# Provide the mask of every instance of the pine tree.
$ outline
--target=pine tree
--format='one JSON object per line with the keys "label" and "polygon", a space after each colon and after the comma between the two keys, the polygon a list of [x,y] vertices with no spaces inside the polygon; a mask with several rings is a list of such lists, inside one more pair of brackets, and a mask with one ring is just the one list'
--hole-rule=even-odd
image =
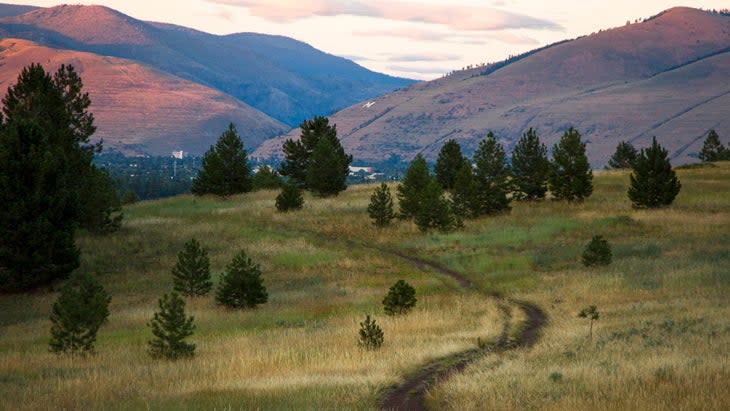
{"label": "pine tree", "polygon": [[397,187],[397,197],[399,201],[399,218],[404,219],[409,219],[414,217],[418,212],[420,205],[420,195],[428,184],[431,179],[426,161],[419,153],[410,164],[402,181]]}
{"label": "pine tree", "polygon": [[472,167],[468,162],[464,162],[457,172],[454,181],[454,185],[451,193],[452,211],[457,218],[462,220],[475,217],[475,194],[477,190],[474,181],[474,175]]}
{"label": "pine tree", "polygon": [[493,133],[489,132],[486,140],[481,141],[478,148],[474,154],[474,197],[472,210],[475,216],[488,215],[509,211],[510,207],[510,200],[507,196],[509,192],[509,171],[504,150],[497,141]]}
{"label": "pine tree", "polygon": [[278,211],[283,212],[298,210],[303,207],[304,201],[301,191],[295,184],[288,180],[283,186],[281,192],[277,195],[275,204]]}
{"label": "pine tree", "polygon": [[195,351],[195,344],[186,342],[185,339],[193,334],[194,328],[193,322],[194,316],[187,317],[185,311],[185,301],[176,293],[165,294],[158,302],[159,311],[155,312],[152,320],[148,324],[155,338],[149,341],[149,354],[154,358],[161,358],[173,360],[194,356]]}
{"label": "pine tree", "polygon": [[217,303],[233,309],[238,309],[253,308],[268,301],[268,294],[261,278],[261,273],[259,265],[254,263],[242,250],[232,261],[227,267],[225,272],[222,277],[216,295],[216,299]]}
{"label": "pine tree", "polygon": [[621,141],[618,145],[615,152],[609,160],[607,168],[612,169],[627,169],[632,168],[638,156],[638,152],[635,147],[628,142]]}
{"label": "pine tree", "polygon": [[580,133],[571,126],[564,134],[558,144],[553,146],[551,168],[548,180],[550,190],[554,198],[558,200],[566,200],[572,202],[579,202],[590,196],[593,190],[592,180],[593,176],[585,151],[586,145],[582,142]]}
{"label": "pine tree", "polygon": [[98,330],[107,320],[109,313],[108,308],[111,298],[101,285],[92,277],[87,274],[76,274],[64,286],[59,297],[52,307],[52,313],[50,319],[52,324],[51,331],[50,350],[55,353],[84,354],[93,352]]}
{"label": "pine tree", "polygon": [[703,146],[699,154],[699,159],[704,162],[711,162],[723,160],[730,160],[730,151],[721,143],[718,135],[713,128],[708,134],[704,141]]}
{"label": "pine tree", "polygon": [[307,178],[309,168],[309,164],[315,148],[321,139],[327,139],[334,149],[336,156],[339,158],[338,165],[340,173],[346,178],[349,172],[349,167],[352,162],[352,156],[346,154],[337,136],[336,125],[329,125],[329,120],[325,117],[317,116],[310,120],[306,120],[300,125],[301,135],[299,140],[295,141],[290,139],[286,140],[282,147],[285,157],[280,167],[280,174],[289,178],[294,184],[303,189],[308,189]]}
{"label": "pine tree", "polygon": [[365,320],[360,323],[359,337],[358,344],[359,346],[368,350],[374,350],[380,348],[384,342],[384,334],[381,328],[377,325],[376,321],[367,315]]}
{"label": "pine tree", "polygon": [[578,313],[578,318],[586,318],[590,320],[589,339],[592,339],[592,330],[593,322],[600,318],[600,314],[595,305],[591,305],[583,309]]}
{"label": "pine tree", "polygon": [[202,162],[202,168],[192,182],[191,192],[196,195],[212,194],[224,197],[232,195],[251,191],[252,185],[247,155],[244,145],[236,130],[235,126],[231,123],[226,131],[222,133],[215,145],[211,147],[204,155]]}
{"label": "pine tree", "polygon": [[256,172],[253,176],[252,180],[252,184],[253,190],[274,189],[278,189],[282,187],[283,183],[281,177],[277,174],[275,170],[270,167],[266,165],[262,165]]}
{"label": "pine tree", "polygon": [[598,235],[593,237],[591,241],[587,245],[582,255],[582,261],[585,266],[588,267],[611,264],[612,254],[610,246],[607,240],[603,238],[603,236]]}
{"label": "pine tree", "polygon": [[407,314],[416,304],[417,300],[415,296],[416,293],[414,288],[409,284],[403,280],[399,280],[392,286],[391,286],[382,303],[383,303],[386,314],[390,315]]}
{"label": "pine tree", "polygon": [[535,129],[531,128],[525,133],[524,133],[513,149],[511,166],[512,178],[512,183],[514,191],[514,197],[519,200],[533,201],[545,198],[547,190],[547,181],[550,168],[550,164],[547,158],[547,149],[545,145],[541,143]]}
{"label": "pine tree", "polygon": [[185,296],[192,297],[205,295],[211,290],[212,286],[210,271],[210,261],[206,250],[202,248],[199,242],[193,238],[184,244],[184,249],[178,253],[178,261],[172,270],[174,290]]}
{"label": "pine tree", "polygon": [[444,232],[449,231],[457,226],[457,222],[454,217],[452,210],[451,201],[444,197],[441,185],[433,178],[429,177],[428,183],[418,197],[418,208],[414,217],[415,222],[421,232],[426,233],[434,229]]}
{"label": "pine tree", "polygon": [[326,137],[319,140],[309,160],[306,179],[307,186],[312,192],[320,197],[334,196],[347,188],[345,181],[348,174],[343,174],[341,164],[341,157],[337,154],[336,149]]}
{"label": "pine tree", "polygon": [[628,192],[628,196],[635,208],[655,208],[670,205],[678,194],[681,188],[681,184],[670,164],[667,150],[659,145],[654,136],[651,146],[642,150],[634,166],[630,179],[630,186]]}
{"label": "pine tree", "polygon": [[445,190],[450,191],[453,189],[455,177],[458,170],[467,161],[462,155],[460,145],[455,141],[457,140],[449,139],[442,147],[439,153],[435,166],[435,175],[437,180]]}
{"label": "pine tree", "polygon": [[382,183],[373,193],[371,196],[370,202],[367,209],[368,214],[373,221],[373,224],[378,227],[387,227],[395,216],[393,208],[393,203],[390,191],[386,183]]}
{"label": "pine tree", "polygon": [[101,234],[106,234],[114,232],[120,229],[123,216],[121,209],[121,202],[117,192],[116,185],[105,169],[100,169],[93,165],[87,171],[87,176],[83,179],[87,182],[80,190],[80,197],[84,199],[81,205],[79,221],[80,227],[84,228],[94,233]]}

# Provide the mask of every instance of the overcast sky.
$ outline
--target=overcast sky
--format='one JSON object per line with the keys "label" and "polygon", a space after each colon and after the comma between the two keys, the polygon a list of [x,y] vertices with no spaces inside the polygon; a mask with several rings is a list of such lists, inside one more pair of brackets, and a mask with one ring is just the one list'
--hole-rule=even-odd
{"label": "overcast sky", "polygon": [[[173,23],[217,34],[240,32],[255,32],[288,36],[308,43],[325,52],[349,58],[370,69],[398,76],[422,79],[431,79],[453,70],[472,64],[492,62],[560,40],[622,25],[628,20],[648,17],[668,8],[681,5],[709,9],[730,7],[728,0],[687,0],[683,2],[656,0],[617,0],[596,2],[583,0],[490,0],[420,1],[398,0],[167,0],[74,0],[72,4],[103,4],[139,19]],[[46,7],[60,4],[54,0],[8,1],[8,3],[37,5]]]}

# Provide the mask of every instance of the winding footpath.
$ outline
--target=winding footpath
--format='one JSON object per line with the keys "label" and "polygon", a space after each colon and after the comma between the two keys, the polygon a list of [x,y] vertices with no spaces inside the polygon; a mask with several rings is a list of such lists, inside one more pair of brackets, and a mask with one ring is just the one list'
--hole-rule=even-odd
{"label": "winding footpath", "polygon": [[[497,352],[532,346],[536,343],[542,329],[547,323],[547,316],[538,306],[528,303],[505,298],[504,301],[515,305],[523,311],[527,319],[525,325],[516,339],[509,341],[510,315],[506,305],[500,303],[500,308],[505,316],[505,320],[500,338],[494,345],[481,349],[475,348],[447,356],[433,361],[423,366],[418,373],[409,377],[398,386],[391,390],[386,392],[380,401],[381,409],[386,410],[426,411],[425,400],[428,390],[453,375],[462,372],[470,364],[489,352]],[[439,264],[401,253],[392,249],[378,248],[381,252],[392,255],[409,262],[420,269],[425,270],[429,269],[454,279],[460,287],[466,289],[471,288],[471,282],[461,274]],[[491,297],[503,298],[495,295]]]}

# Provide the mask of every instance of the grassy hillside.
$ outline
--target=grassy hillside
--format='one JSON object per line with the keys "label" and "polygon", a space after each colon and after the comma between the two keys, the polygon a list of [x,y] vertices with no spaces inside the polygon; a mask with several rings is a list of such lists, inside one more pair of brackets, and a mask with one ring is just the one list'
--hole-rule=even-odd
{"label": "grassy hillside", "polygon": [[[730,163],[678,171],[684,188],[672,207],[656,211],[633,211],[625,195],[629,177],[623,172],[597,172],[594,195],[582,205],[555,203],[515,204],[511,214],[469,222],[461,232],[424,236],[409,222],[382,231],[372,227],[365,211],[373,186],[352,187],[335,199],[308,199],[304,211],[285,215],[274,212],[274,192],[263,192],[222,200],[186,197],[137,204],[125,210],[126,222],[122,232],[110,237],[81,236],[82,269],[97,276],[113,296],[109,323],[100,330],[96,356],[85,358],[59,358],[48,352],[49,310],[58,294],[46,291],[23,296],[0,296],[0,396],[6,409],[91,408],[118,409],[375,409],[380,392],[434,358],[475,347],[477,338],[496,340],[506,319],[499,307],[507,302],[486,296],[493,291],[538,304],[551,320],[535,348],[488,355],[430,393],[429,403],[437,409],[530,408],[566,409],[677,408],[720,409],[727,403],[730,386],[730,271]],[[151,334],[145,325],[155,309],[157,299],[171,288],[170,270],[183,243],[194,235],[209,249],[213,272],[218,273],[242,247],[262,266],[271,301],[255,311],[233,312],[215,306],[211,297],[189,300],[188,311],[196,317],[197,357],[186,362],[151,361],[144,350]],[[404,318],[387,318],[379,305],[389,286],[401,277],[417,287],[418,309]],[[448,277],[419,269],[377,248],[397,250],[440,263],[466,275],[476,287],[463,291]],[[603,234],[613,246],[614,264],[601,269],[585,269],[578,256],[593,234]],[[378,352],[361,351],[356,344],[358,321],[373,313],[385,332],[385,346]],[[579,309],[595,303],[602,314],[589,341],[587,320],[575,318]],[[516,322],[520,312],[511,306]]]}

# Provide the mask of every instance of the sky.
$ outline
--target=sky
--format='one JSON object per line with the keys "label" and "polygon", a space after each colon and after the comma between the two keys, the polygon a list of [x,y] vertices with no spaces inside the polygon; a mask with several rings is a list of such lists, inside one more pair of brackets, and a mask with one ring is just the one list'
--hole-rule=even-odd
{"label": "sky", "polygon": [[[599,2],[580,0],[456,0],[452,1],[362,0],[74,0],[73,4],[102,4],[141,20],[172,23],[216,34],[228,34],[238,32],[254,32],[292,37],[328,53],[348,58],[369,69],[397,76],[424,80],[436,78],[469,65],[494,62],[553,42],[623,25],[628,21],[649,17],[673,6],[686,6],[709,9],[730,8],[728,0],[687,0],[683,2],[659,0],[617,0]],[[56,0],[7,1],[11,3],[47,7],[61,4]]]}

